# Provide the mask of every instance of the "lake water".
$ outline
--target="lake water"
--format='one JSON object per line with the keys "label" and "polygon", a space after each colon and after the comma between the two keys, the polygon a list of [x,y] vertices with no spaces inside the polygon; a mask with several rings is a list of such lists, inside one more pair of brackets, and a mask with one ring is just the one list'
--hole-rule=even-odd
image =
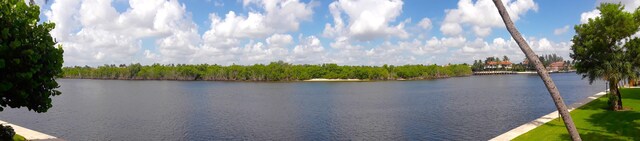
{"label": "lake water", "polygon": [[[53,107],[46,113],[37,113],[21,109],[6,109],[0,113],[0,119],[68,140],[486,140],[555,110],[553,102],[538,75],[495,75],[463,77],[435,80],[413,81],[347,82],[225,82],[203,81],[137,81],[60,79],[62,95],[53,98]],[[551,74],[565,101],[570,104],[604,90],[604,82],[596,82],[592,85],[573,73]]]}

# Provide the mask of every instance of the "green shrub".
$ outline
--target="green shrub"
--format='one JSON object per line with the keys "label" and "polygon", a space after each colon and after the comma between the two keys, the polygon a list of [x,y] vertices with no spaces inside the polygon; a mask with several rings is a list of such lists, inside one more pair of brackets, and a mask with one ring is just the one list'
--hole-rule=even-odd
{"label": "green shrub", "polygon": [[6,140],[4,141],[13,140],[13,136],[15,135],[15,131],[14,130],[11,126],[7,125],[6,126],[1,124],[0,125],[0,140]]}

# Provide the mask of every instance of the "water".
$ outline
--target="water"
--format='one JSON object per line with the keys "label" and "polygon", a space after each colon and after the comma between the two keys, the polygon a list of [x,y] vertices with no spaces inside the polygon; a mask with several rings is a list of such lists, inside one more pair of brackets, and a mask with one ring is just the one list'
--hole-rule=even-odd
{"label": "water", "polygon": [[[39,114],[22,109],[6,109],[0,113],[0,119],[68,140],[487,140],[518,126],[555,110],[555,106],[538,75],[501,75],[499,76],[474,76],[435,80],[417,81],[345,82],[283,82],[279,83],[251,82],[160,81],[83,80],[71,79],[58,80],[63,94],[53,98],[53,107],[46,113]],[[551,74],[565,101],[570,104],[604,90],[604,82],[597,82],[591,85],[576,74]]]}

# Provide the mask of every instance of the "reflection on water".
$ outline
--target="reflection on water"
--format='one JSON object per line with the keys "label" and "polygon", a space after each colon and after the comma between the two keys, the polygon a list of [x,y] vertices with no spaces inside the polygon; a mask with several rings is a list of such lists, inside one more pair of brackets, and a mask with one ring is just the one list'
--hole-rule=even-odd
{"label": "reflection on water", "polygon": [[[282,83],[179,81],[130,81],[108,80],[83,80],[63,79],[59,81],[63,95],[54,98],[53,107],[49,112],[41,114],[30,112],[25,109],[7,109],[0,113],[0,119],[30,128],[69,140],[375,140],[486,140],[545,114],[555,110],[553,103],[540,78],[536,75],[503,75],[501,76],[478,76],[422,81],[344,82],[304,82]],[[596,82],[592,86],[575,74],[551,74],[567,103],[573,103],[604,89],[604,84]]]}

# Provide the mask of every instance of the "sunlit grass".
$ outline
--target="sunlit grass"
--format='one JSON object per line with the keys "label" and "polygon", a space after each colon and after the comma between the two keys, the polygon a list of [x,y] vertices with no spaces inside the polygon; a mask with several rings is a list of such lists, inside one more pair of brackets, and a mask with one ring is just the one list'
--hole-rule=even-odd
{"label": "sunlit grass", "polygon": [[27,139],[22,136],[17,134],[13,136],[13,141],[27,141],[25,140]]}
{"label": "sunlit grass", "polygon": [[[572,117],[583,140],[640,140],[640,88],[627,88],[625,89],[620,89],[622,94],[623,106],[631,109],[626,111],[613,111],[607,110],[607,101],[608,99],[606,95],[587,104],[571,112]],[[562,121],[558,118],[532,130],[514,139],[515,140],[533,140],[537,141],[542,140],[570,140],[570,137]]]}

